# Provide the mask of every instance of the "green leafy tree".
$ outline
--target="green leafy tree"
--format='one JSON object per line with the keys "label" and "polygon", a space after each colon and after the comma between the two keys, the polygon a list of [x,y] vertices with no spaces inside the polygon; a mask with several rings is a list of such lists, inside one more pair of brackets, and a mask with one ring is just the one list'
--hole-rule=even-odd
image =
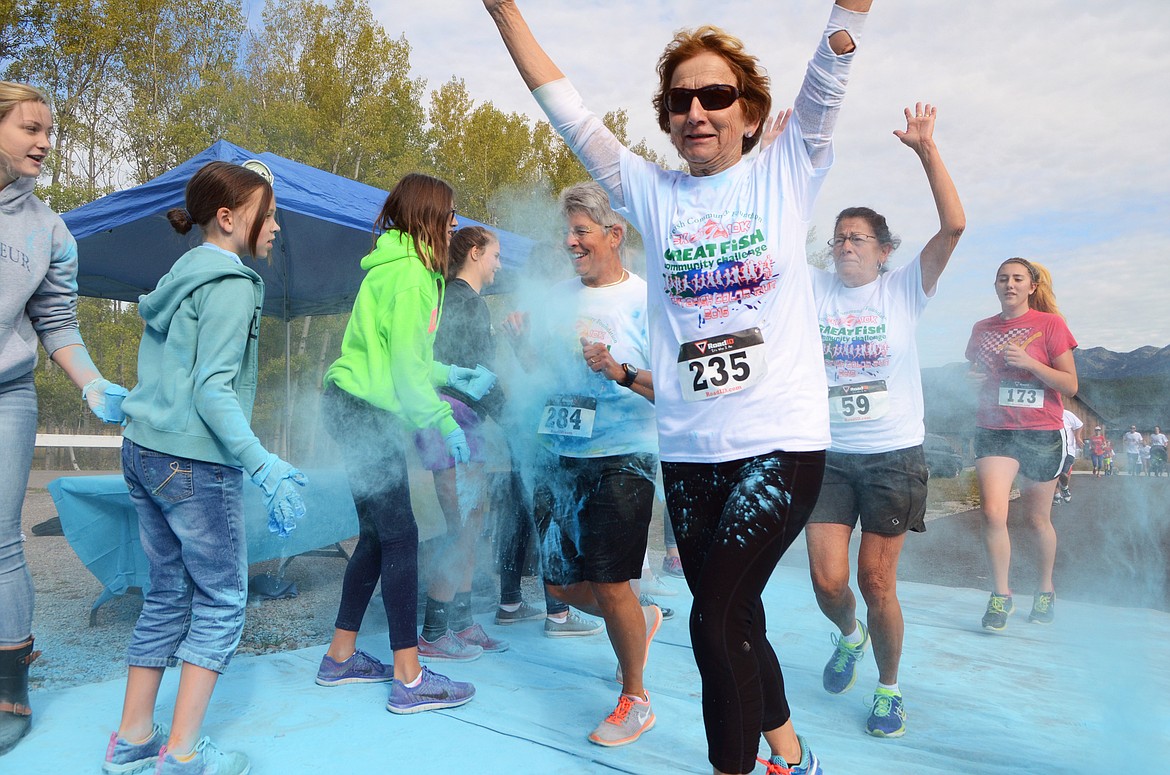
{"label": "green leafy tree", "polygon": [[431,105],[429,110],[432,164],[438,175],[449,181],[456,189],[460,210],[475,219],[491,223],[496,222],[489,203],[496,192],[502,188],[532,183],[539,177],[536,158],[532,152],[532,131],[526,116],[518,113],[503,113],[490,102],[475,104],[461,79],[451,79],[431,95]]}

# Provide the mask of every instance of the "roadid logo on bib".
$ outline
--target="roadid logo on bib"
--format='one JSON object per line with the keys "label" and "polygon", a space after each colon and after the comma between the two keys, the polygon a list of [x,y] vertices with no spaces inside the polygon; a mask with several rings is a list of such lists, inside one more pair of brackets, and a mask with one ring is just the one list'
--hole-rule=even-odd
{"label": "roadid logo on bib", "polygon": [[882,417],[887,413],[889,406],[889,396],[886,380],[871,381],[830,387],[828,392],[830,409],[830,418],[832,423],[847,423],[873,421]]}
{"label": "roadid logo on bib", "polygon": [[678,375],[684,399],[691,402],[705,400],[745,390],[760,381],[767,374],[767,362],[763,346],[765,341],[759,328],[754,327],[742,331],[684,343],[680,346],[678,358]]}
{"label": "roadid logo on bib", "polygon": [[1004,380],[1000,382],[998,402],[1000,406],[1017,408],[1034,409],[1042,408],[1044,403],[1044,388],[1035,382]]}

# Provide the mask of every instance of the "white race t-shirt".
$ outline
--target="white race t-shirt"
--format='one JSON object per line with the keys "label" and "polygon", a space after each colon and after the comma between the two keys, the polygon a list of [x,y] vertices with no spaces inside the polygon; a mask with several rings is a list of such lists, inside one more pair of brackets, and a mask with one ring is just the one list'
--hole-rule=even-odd
{"label": "white race t-shirt", "polygon": [[924,440],[923,403],[919,363],[915,337],[918,320],[930,299],[922,288],[921,255],[909,263],[880,275],[872,282],[854,289],[844,285],[836,273],[811,268],[822,344],[824,368],[829,387],[829,408],[833,451],[858,454],[887,452],[920,445]]}
{"label": "white race t-shirt", "polygon": [[1073,413],[1066,409],[1063,412],[1064,429],[1065,431],[1066,454],[1075,457],[1079,455],[1080,447],[1076,440],[1075,432],[1079,429],[1083,427],[1083,422]]}
{"label": "white race t-shirt", "polygon": [[804,245],[813,202],[829,166],[813,167],[795,119],[770,148],[716,175],[699,177],[662,169],[624,149],[621,154],[622,212],[642,235],[646,248],[648,298],[660,455],[664,461],[714,463],[774,452],[824,450],[829,444],[826,386],[819,335]]}
{"label": "white race t-shirt", "polygon": [[532,314],[533,339],[542,372],[533,376],[543,398],[536,410],[536,433],[546,449],[562,456],[585,458],[657,452],[654,405],[650,401],[589,368],[582,355],[581,337],[608,345],[613,359],[640,368],[650,368],[646,304],[646,281],[631,272],[626,280],[615,285],[591,289],[575,277],[554,285],[541,308]]}
{"label": "white race t-shirt", "polygon": [[1123,437],[1124,451],[1128,454],[1138,454],[1143,440],[1142,435],[1136,431],[1129,431]]}

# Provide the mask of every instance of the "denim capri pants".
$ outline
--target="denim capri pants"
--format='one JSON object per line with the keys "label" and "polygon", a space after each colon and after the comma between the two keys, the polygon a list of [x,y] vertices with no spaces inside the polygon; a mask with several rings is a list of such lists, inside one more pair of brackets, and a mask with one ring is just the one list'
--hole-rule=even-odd
{"label": "denim capri pants", "polygon": [[242,470],[229,465],[193,460],[148,449],[124,438],[122,452],[123,471],[138,517],[141,542],[150,565],[150,585],[128,649],[128,665],[146,667],[172,667],[180,660],[221,674],[226,669],[242,635],[247,594],[247,554],[242,497]]}

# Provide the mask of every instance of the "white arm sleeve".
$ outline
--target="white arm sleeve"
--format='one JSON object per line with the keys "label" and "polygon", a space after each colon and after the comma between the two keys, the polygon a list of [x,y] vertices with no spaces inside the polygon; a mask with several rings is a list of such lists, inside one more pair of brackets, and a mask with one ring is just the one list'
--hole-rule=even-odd
{"label": "white arm sleeve", "polygon": [[621,185],[620,156],[624,148],[613,134],[596,115],[586,108],[578,92],[567,79],[560,79],[540,86],[532,92],[534,97],[548,118],[552,126],[582,163],[591,177],[608,192],[614,210],[624,207]]}
{"label": "white arm sleeve", "polygon": [[859,45],[859,35],[868,14],[853,12],[834,5],[827,27],[808,66],[805,78],[794,104],[794,112],[799,123],[809,157],[814,167],[821,167],[831,159],[830,149],[833,130],[844,96],[855,51],[848,54],[838,55],[833,52],[828,41],[830,36],[841,29],[848,32],[855,46]]}

